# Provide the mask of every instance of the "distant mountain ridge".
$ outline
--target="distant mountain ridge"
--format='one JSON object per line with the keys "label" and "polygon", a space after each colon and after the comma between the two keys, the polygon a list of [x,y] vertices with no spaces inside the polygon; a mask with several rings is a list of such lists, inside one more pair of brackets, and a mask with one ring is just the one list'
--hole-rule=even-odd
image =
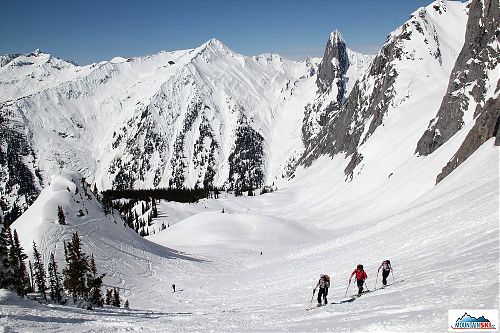
{"label": "distant mountain ridge", "polygon": [[[401,165],[431,160],[424,157],[431,155],[442,164],[434,177],[439,182],[492,136],[498,138],[499,117],[498,112],[498,42],[495,29],[498,25],[498,0],[476,0],[466,3],[439,0],[412,13],[409,20],[389,35],[377,56],[363,55],[350,50],[338,31],[332,32],[327,41],[323,58],[312,58],[301,62],[284,59],[275,53],[249,57],[234,52],[218,40],[212,39],[194,49],[159,53],[143,57],[117,58],[83,67],[38,51],[25,55],[16,54],[0,56],[0,206],[4,213],[25,209],[47,184],[50,176],[69,169],[79,172],[100,189],[225,186],[230,189],[246,190],[272,184],[283,186],[301,170],[309,168],[324,156],[341,159],[344,181],[350,182],[359,174],[379,169],[390,175]],[[436,164],[424,166],[434,174]]]}
{"label": "distant mountain ridge", "polygon": [[[294,134],[301,129],[302,123],[289,123],[289,118],[302,119],[305,105],[314,98],[314,90],[310,94],[309,83],[315,82],[319,59],[311,59],[301,62],[287,60],[274,53],[248,57],[235,53],[218,40],[212,39],[195,49],[169,52],[128,59],[116,57],[110,61],[81,66],[38,51],[25,55],[5,55],[0,58],[1,126],[15,134],[4,136],[4,147],[15,147],[20,141],[23,149],[3,149],[2,153],[9,156],[0,161],[3,169],[1,180],[3,212],[12,209],[14,202],[26,208],[51,176],[65,170],[76,170],[95,183],[99,189],[117,188],[224,186],[243,190],[260,187],[286,167],[289,157],[302,151],[301,137]],[[295,128],[292,133],[275,132],[278,126]],[[288,141],[285,146],[274,141]],[[30,186],[19,187],[24,182]]]}

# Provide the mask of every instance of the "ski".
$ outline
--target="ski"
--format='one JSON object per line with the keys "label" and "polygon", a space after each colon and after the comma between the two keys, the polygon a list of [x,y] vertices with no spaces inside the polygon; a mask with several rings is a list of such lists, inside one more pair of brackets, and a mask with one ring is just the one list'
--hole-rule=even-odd
{"label": "ski", "polygon": [[349,297],[355,298],[358,298],[363,295],[369,293],[373,292],[375,290],[366,290],[364,291],[360,294],[354,294]]}
{"label": "ski", "polygon": [[318,305],[307,308],[305,309],[308,311],[320,308],[321,307],[326,306],[327,304],[325,305]]}
{"label": "ski", "polygon": [[307,312],[308,311],[316,309],[330,305],[335,304],[337,305],[342,304],[349,303],[353,302],[356,298],[355,297],[352,297],[348,298],[338,301],[331,302],[325,305],[317,306],[306,308]]}
{"label": "ski", "polygon": [[396,284],[406,281],[403,279],[401,280],[400,280],[390,283],[385,286],[382,286],[374,290],[386,289],[385,288],[395,284]]}
{"label": "ski", "polygon": [[317,306],[318,305],[311,307],[305,309],[308,311],[312,310],[329,305],[336,304],[341,304],[350,303],[354,301],[358,298],[365,294],[367,294],[375,291],[380,290],[395,284],[400,283],[405,281],[406,280],[402,279],[386,285],[386,286],[371,290],[366,290],[364,291],[360,294],[355,294],[350,296],[350,297],[337,301],[331,302],[325,305]]}

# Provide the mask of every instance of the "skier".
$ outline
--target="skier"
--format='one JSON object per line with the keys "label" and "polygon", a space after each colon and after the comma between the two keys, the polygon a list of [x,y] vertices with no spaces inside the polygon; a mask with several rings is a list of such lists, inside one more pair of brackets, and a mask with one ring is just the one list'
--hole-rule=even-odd
{"label": "skier", "polygon": [[319,279],[317,284],[313,291],[314,294],[319,286],[318,296],[317,301],[318,299],[318,306],[322,306],[322,300],[323,298],[323,304],[324,305],[328,304],[327,297],[328,293],[328,289],[330,285],[330,280],[329,276],[324,274],[320,274],[320,279]]}
{"label": "skier", "polygon": [[387,284],[387,278],[392,270],[392,266],[391,265],[390,260],[384,260],[378,269],[378,273],[382,267],[382,283],[385,287]]}
{"label": "skier", "polygon": [[172,284],[172,288],[174,293],[175,293],[175,284]]}
{"label": "skier", "polygon": [[359,264],[358,264],[356,269],[353,271],[349,280],[349,285],[351,282],[352,276],[355,275],[356,275],[357,284],[358,288],[358,295],[361,295],[363,291],[363,288],[364,282],[368,277],[366,273],[363,269],[363,265]]}

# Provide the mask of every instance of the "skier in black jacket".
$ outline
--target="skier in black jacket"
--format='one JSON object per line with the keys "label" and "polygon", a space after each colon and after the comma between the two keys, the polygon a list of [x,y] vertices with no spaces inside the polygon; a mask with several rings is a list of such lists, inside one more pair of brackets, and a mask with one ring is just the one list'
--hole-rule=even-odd
{"label": "skier in black jacket", "polygon": [[330,279],[328,275],[320,274],[320,278],[313,292],[315,292],[318,287],[319,287],[318,296],[317,301],[318,299],[318,306],[322,306],[322,299],[323,301],[323,305],[324,305],[328,304],[327,297],[328,293],[328,289],[330,285]]}

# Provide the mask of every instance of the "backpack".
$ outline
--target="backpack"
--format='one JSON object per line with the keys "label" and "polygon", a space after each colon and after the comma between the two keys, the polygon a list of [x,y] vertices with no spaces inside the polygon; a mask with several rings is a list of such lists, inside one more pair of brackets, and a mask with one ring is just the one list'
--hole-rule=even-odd
{"label": "backpack", "polygon": [[330,286],[330,277],[328,275],[324,274],[325,286],[327,288],[331,287]]}

